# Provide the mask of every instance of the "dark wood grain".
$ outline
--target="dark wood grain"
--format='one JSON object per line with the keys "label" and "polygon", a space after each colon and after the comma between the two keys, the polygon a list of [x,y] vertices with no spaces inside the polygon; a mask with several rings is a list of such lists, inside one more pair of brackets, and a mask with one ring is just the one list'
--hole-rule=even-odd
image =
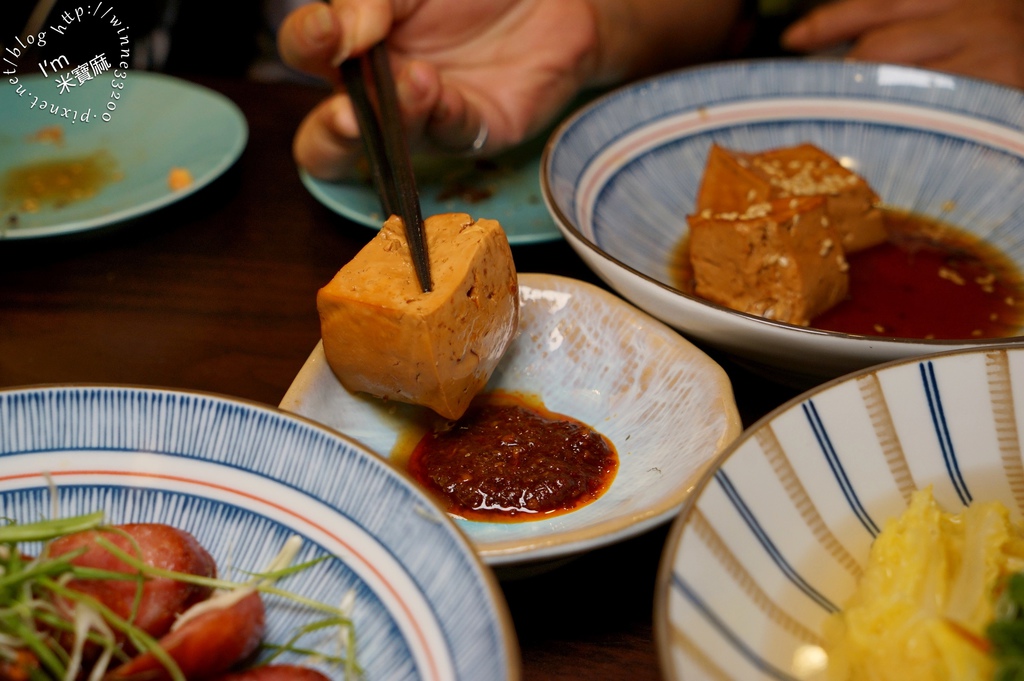
{"label": "dark wood grain", "polygon": [[[302,186],[291,157],[291,138],[301,118],[325,94],[322,90],[294,84],[261,84],[239,81],[205,82],[237,102],[250,122],[250,142],[237,164],[215,183],[177,204],[118,227],[71,237],[0,243],[0,387],[56,383],[111,383],[169,387],[216,392],[276,406],[320,337],[314,294],[374,233],[338,217],[320,205]],[[503,589],[517,629],[525,681],[593,679],[653,680],[660,677],[652,630],[654,583],[667,528],[661,527],[622,543],[602,548],[546,571],[531,576],[501,574]],[[518,271],[555,273],[600,283],[564,242],[514,247]],[[730,367],[745,422],[751,422],[792,393]]]}

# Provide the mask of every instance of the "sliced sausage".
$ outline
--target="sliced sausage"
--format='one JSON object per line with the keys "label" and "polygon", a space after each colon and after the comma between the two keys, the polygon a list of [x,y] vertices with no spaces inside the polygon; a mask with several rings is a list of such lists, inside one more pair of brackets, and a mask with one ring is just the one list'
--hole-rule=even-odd
{"label": "sliced sausage", "polygon": [[[72,561],[75,565],[131,574],[138,572],[95,542],[99,536],[131,555],[137,556],[148,565],[166,570],[209,577],[216,576],[216,566],[211,556],[190,533],[164,524],[141,523],[116,526],[119,531],[92,530],[65,536],[53,541],[48,548],[49,556],[55,557],[87,546],[86,552]],[[194,604],[209,597],[211,588],[187,584],[173,579],[159,577],[146,579],[136,614],[132,620],[138,584],[131,580],[103,580],[81,579],[68,581],[67,587],[96,598],[120,617],[131,620],[134,625],[154,637],[160,637],[168,632],[176,617]]]}
{"label": "sliced sausage", "polygon": [[[265,608],[258,592],[253,592],[229,606],[204,612],[188,620],[158,641],[160,645],[176,663],[189,681],[200,681],[216,678],[250,656],[257,649],[265,631]],[[144,652],[113,670],[105,677],[105,681],[166,681],[171,677],[158,659],[149,652]]]}

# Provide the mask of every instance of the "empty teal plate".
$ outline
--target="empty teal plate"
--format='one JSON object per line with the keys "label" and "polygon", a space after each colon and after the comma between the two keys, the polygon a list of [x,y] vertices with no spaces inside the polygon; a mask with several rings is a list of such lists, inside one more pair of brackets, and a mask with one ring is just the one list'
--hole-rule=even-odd
{"label": "empty teal plate", "polygon": [[[501,223],[511,244],[527,244],[558,240],[562,237],[545,206],[540,192],[539,173],[540,156],[546,138],[542,137],[490,159],[419,157],[413,159],[423,215],[428,216],[441,213],[464,212],[476,218],[495,219]],[[369,180],[345,182],[327,182],[319,180],[300,170],[301,180],[313,196],[333,211],[353,221],[378,230],[383,222],[379,200]]]}
{"label": "empty teal plate", "polygon": [[[248,137],[248,124],[236,105],[220,93],[164,74],[130,70],[118,79],[110,71],[62,94],[56,87],[58,77],[44,78],[39,76],[21,77],[18,87],[0,82],[0,190],[0,239],[24,239],[54,236],[104,227],[151,212],[188,196],[214,180],[233,164],[244,148]],[[26,208],[23,189],[31,170],[46,185],[60,180],[56,174],[38,175],[39,165],[61,163],[65,177],[71,164],[99,165],[107,178],[92,195],[74,200],[40,201]],[[172,168],[183,168],[191,177],[190,185],[173,191],[168,182]],[[114,83],[122,85],[117,101],[110,99]],[[89,114],[85,121],[74,119],[75,114]],[[110,111],[110,121],[103,121],[102,114]],[[51,107],[61,105],[55,114]]]}

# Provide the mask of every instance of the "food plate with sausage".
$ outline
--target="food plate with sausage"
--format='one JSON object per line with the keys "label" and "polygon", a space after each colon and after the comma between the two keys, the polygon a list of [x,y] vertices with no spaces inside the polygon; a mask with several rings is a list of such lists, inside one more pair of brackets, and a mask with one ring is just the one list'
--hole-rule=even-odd
{"label": "food plate with sausage", "polygon": [[[292,536],[300,539],[294,565],[318,561],[281,580],[280,587],[309,600],[334,607],[346,602],[357,641],[356,658],[364,678],[437,679],[518,679],[518,650],[508,611],[491,572],[477,558],[470,544],[429,497],[367,449],[328,429],[277,409],[209,394],[110,386],[72,386],[11,389],[0,392],[0,516],[20,524],[103,511],[105,523],[162,523],[191,534],[216,562],[218,577],[243,582],[266,570]],[[318,615],[299,603],[266,595],[266,644],[282,645]],[[280,662],[308,665],[335,679],[344,677],[331,663],[292,650],[281,657]]]}

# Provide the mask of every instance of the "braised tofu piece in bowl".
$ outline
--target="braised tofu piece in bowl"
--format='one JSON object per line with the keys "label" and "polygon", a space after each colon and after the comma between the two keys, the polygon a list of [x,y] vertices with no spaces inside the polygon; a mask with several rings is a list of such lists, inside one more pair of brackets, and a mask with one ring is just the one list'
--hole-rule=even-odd
{"label": "braised tofu piece in bowl", "polygon": [[838,233],[827,219],[825,199],[818,197],[795,197],[755,204],[742,213],[714,213],[710,210],[688,218],[690,230],[690,256],[694,274],[696,293],[707,299],[737,310],[793,324],[806,325],[817,315],[843,299],[848,289],[848,267]]}
{"label": "braised tofu piece in bowl", "polygon": [[812,143],[802,144],[755,152],[731,150],[714,143],[710,148],[704,176],[697,199],[698,213],[709,209],[715,212],[743,211],[750,206],[776,199],[817,196],[824,198],[826,215],[839,234],[843,248],[848,252],[855,252],[885,242],[886,234],[882,213],[878,206],[881,198],[862,177],[846,168],[835,158]]}

